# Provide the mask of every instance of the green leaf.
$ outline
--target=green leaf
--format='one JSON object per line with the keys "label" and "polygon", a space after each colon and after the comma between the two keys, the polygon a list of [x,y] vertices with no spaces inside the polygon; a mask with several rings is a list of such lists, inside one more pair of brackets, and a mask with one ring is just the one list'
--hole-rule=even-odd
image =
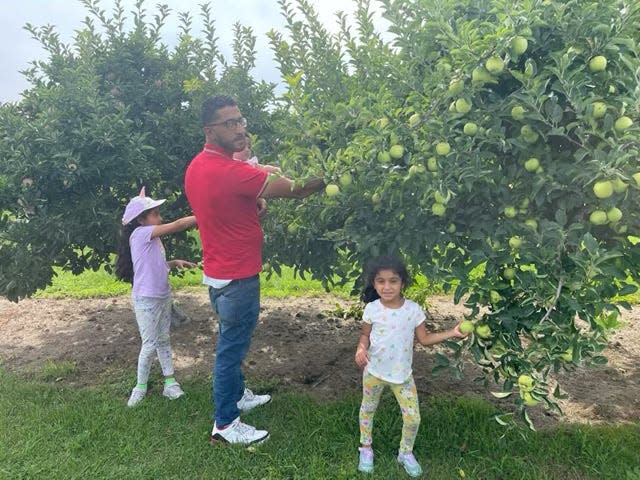
{"label": "green leaf", "polygon": [[500,399],[505,398],[511,395],[512,395],[513,392],[490,392],[493,396]]}

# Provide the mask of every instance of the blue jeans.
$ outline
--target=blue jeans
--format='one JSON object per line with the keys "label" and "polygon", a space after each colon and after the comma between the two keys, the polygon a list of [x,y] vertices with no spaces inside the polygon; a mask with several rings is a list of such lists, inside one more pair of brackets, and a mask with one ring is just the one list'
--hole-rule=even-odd
{"label": "blue jeans", "polygon": [[250,346],[253,332],[258,320],[260,305],[260,285],[258,275],[244,279],[234,280],[229,284],[220,289],[209,287],[209,294],[212,307],[217,314],[218,320],[218,336],[213,373],[214,377],[212,393],[215,412],[214,419],[217,426],[221,427],[229,424],[239,416],[239,410],[236,403],[242,398],[244,391],[244,376],[241,370],[242,363],[246,356]]}

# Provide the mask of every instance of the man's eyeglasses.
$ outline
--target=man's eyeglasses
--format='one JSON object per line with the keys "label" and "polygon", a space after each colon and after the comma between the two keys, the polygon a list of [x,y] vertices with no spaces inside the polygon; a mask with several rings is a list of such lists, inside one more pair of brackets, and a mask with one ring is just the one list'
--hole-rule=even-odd
{"label": "man's eyeglasses", "polygon": [[207,124],[206,127],[213,126],[217,126],[222,125],[229,130],[236,129],[240,124],[243,128],[247,126],[247,120],[243,117],[239,118],[229,119],[225,121],[221,122]]}

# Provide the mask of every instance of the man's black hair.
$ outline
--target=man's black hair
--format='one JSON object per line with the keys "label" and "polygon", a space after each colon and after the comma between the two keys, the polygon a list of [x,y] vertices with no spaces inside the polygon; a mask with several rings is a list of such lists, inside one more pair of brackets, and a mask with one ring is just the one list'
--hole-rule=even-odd
{"label": "man's black hair", "polygon": [[203,103],[201,109],[201,114],[200,118],[202,127],[203,127],[212,122],[216,115],[217,111],[225,107],[233,106],[237,106],[237,102],[232,97],[225,95],[218,95],[207,98]]}

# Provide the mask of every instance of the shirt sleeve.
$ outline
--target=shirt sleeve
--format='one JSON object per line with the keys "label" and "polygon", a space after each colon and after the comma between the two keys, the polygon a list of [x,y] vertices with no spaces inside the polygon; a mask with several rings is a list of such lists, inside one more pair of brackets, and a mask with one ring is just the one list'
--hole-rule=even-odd
{"label": "shirt sleeve", "polygon": [[362,319],[364,323],[371,324],[373,323],[373,318],[372,318],[374,310],[374,307],[372,302],[371,302],[367,304],[366,305],[363,312],[363,319]]}
{"label": "shirt sleeve", "polygon": [[149,243],[151,240],[151,236],[154,226],[153,224],[148,226],[141,226],[137,228],[133,231],[131,235],[131,239],[135,242],[139,244]]}
{"label": "shirt sleeve", "polygon": [[262,191],[269,175],[269,173],[261,169],[258,169],[251,165],[245,162],[234,162],[233,191],[238,195],[256,198]]}
{"label": "shirt sleeve", "polygon": [[422,308],[416,303],[413,304],[414,310],[414,315],[415,323],[414,328],[416,328],[422,323],[426,320],[426,316]]}

